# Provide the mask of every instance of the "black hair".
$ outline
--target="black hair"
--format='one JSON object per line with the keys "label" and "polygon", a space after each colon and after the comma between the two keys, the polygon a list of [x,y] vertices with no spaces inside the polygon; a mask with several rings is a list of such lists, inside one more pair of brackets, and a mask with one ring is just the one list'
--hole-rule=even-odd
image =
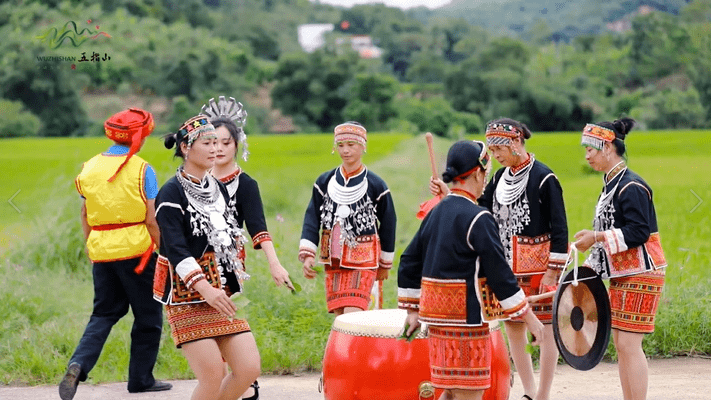
{"label": "black hair", "polygon": [[611,142],[615,146],[616,154],[620,156],[624,156],[626,149],[624,141],[626,137],[633,128],[636,122],[631,118],[625,117],[611,122],[605,121],[595,124],[602,127],[610,129],[615,133],[615,139]]}
{"label": "black hair", "polygon": [[521,138],[522,143],[525,143],[525,139],[529,139],[532,135],[532,133],[525,123],[509,118],[498,118],[487,123],[487,127],[490,124],[502,124],[511,125],[521,130],[522,134],[523,134]]}
{"label": "black hair", "polygon": [[210,121],[216,130],[218,128],[223,125],[228,131],[233,139],[235,143],[235,157],[237,157],[237,151],[239,148],[239,133],[241,130],[231,119],[223,117],[217,117],[217,118],[210,119]]}
{"label": "black hair", "polygon": [[456,178],[480,165],[479,158],[484,149],[481,145],[472,141],[462,140],[453,144],[448,151],[446,169],[442,174],[442,180],[446,183],[452,182]]}
{"label": "black hair", "polygon": [[187,135],[179,138],[177,133],[169,133],[164,136],[164,146],[168,149],[172,149],[175,145],[175,150],[174,157],[178,157],[184,159],[184,155],[181,150],[180,145],[183,141],[184,143],[187,139]]}

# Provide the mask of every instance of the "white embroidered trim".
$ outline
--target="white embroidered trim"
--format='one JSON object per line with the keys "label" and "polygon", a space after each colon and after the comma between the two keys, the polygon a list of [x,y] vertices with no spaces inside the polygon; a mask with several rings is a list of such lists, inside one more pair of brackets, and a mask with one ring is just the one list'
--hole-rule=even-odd
{"label": "white embroidered trim", "polygon": [[324,194],[316,183],[314,183],[314,186],[322,197],[324,196]]}
{"label": "white embroidered trim", "polygon": [[398,297],[409,298],[415,298],[419,299],[421,295],[421,289],[407,288],[402,288],[398,287]]}
{"label": "white embroidered trim", "polygon": [[158,215],[158,211],[164,206],[166,206],[176,208],[180,210],[183,215],[185,214],[185,213],[181,206],[178,204],[170,202],[164,202],[160,204],[156,210],[155,215],[156,216]]}
{"label": "white embroidered trim", "polygon": [[201,266],[197,262],[194,257],[187,257],[178,263],[175,268],[177,272],[181,279],[185,279],[190,273],[196,270],[202,270]]}
{"label": "white embroidered trim", "polygon": [[478,213],[472,221],[469,228],[467,232],[466,240],[469,248],[474,251],[475,251],[474,247],[473,246],[469,241],[469,237],[473,228],[474,225],[480,217],[481,215],[486,214],[484,213],[489,214],[489,212],[487,211],[480,211],[482,212]]}
{"label": "white embroidered trim", "polygon": [[569,256],[565,253],[559,253],[551,252],[549,257],[549,261],[556,261],[564,263],[567,261],[568,257]]}
{"label": "white embroidered trim", "polygon": [[380,258],[380,259],[382,262],[391,263],[394,259],[394,252],[389,252],[381,251]]}
{"label": "white embroidered trim", "polygon": [[608,250],[610,254],[614,254],[625,251],[629,248],[628,247],[625,242],[623,233],[620,228],[616,228],[602,232],[604,233],[605,239],[605,246]]}
{"label": "white embroidered trim", "polygon": [[647,188],[643,185],[638,182],[633,182],[635,181],[631,182],[630,182],[626,185],[619,191],[620,195],[621,195],[624,190],[631,185],[636,185],[644,189],[648,196],[651,201],[651,194]]}
{"label": "white embroidered trim", "polygon": [[383,196],[391,192],[390,191],[389,189],[388,189],[383,192],[376,198],[376,202],[380,200]]}
{"label": "white embroidered trim", "polygon": [[544,182],[550,177],[552,176],[553,177],[557,180],[557,176],[553,173],[551,173],[549,174],[543,178],[539,186],[539,189],[543,186]]}
{"label": "white embroidered trim", "polygon": [[523,291],[520,288],[517,293],[510,297],[502,300],[500,298],[499,302],[504,309],[507,310],[512,309],[518,306],[525,301],[526,297]]}
{"label": "white embroidered trim", "polygon": [[315,253],[317,251],[318,247],[312,242],[307,239],[301,239],[299,243],[299,248],[305,248],[311,250]]}

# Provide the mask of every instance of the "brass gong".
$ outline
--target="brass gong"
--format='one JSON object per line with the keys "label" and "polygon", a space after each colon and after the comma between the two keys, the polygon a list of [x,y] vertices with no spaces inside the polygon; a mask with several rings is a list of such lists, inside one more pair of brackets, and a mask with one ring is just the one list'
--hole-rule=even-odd
{"label": "brass gong", "polygon": [[610,334],[611,320],[610,306],[607,291],[601,278],[589,267],[578,267],[577,272],[577,286],[573,283],[575,271],[571,270],[563,279],[555,295],[553,307],[553,331],[557,347],[564,360],[576,370],[589,370],[596,366],[602,358],[607,348]]}

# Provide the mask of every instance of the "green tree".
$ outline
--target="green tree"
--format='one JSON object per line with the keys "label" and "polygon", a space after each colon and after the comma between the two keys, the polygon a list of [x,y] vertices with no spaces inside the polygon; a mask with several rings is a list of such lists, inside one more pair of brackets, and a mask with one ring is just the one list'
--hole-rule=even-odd
{"label": "green tree", "polygon": [[640,105],[631,110],[630,115],[637,120],[650,129],[684,129],[699,128],[705,126],[706,122],[706,111],[701,103],[699,93],[692,87],[685,91],[682,91],[675,88],[669,90],[657,92],[641,101]]}
{"label": "green tree", "polygon": [[36,136],[39,132],[41,124],[40,120],[33,114],[25,109],[24,104],[18,101],[13,101],[0,98],[0,139],[5,138],[13,137]]}
{"label": "green tree", "polygon": [[659,78],[678,71],[684,66],[686,58],[691,50],[691,38],[683,25],[679,24],[676,18],[664,13],[655,12],[644,16],[639,16],[633,20],[632,29],[630,36],[631,42],[630,57],[639,75],[643,80]]}
{"label": "green tree", "polygon": [[49,11],[43,6],[36,4],[26,7],[14,7],[9,4],[2,4],[0,8],[0,19],[6,18],[7,23],[0,27],[0,34],[3,38],[0,47],[3,56],[0,62],[0,97],[22,103],[24,107],[42,120],[42,127],[39,136],[62,136],[82,134],[87,126],[87,118],[80,101],[79,92],[80,88],[75,87],[76,77],[68,63],[49,61],[40,61],[39,57],[47,55],[47,48],[27,32],[33,32],[32,27]]}
{"label": "green tree", "polygon": [[279,62],[274,73],[275,85],[271,93],[273,104],[287,114],[305,119],[308,123],[316,125],[323,130],[328,130],[338,123],[343,122],[343,110],[348,103],[349,97],[348,84],[359,69],[358,54],[350,53],[340,56],[329,54],[321,49],[309,55],[301,54],[295,54],[283,57]]}
{"label": "green tree", "polygon": [[442,57],[429,51],[423,51],[414,54],[412,58],[412,64],[408,70],[407,69],[406,77],[408,81],[418,83],[428,83],[443,82],[444,80],[448,65]]}
{"label": "green tree", "polygon": [[381,129],[389,119],[397,115],[397,113],[393,105],[393,100],[398,90],[398,82],[392,75],[380,74],[357,74],[354,79],[350,89],[351,96],[349,96],[347,104],[343,111],[344,118],[347,120],[354,120],[358,121],[371,130]]}

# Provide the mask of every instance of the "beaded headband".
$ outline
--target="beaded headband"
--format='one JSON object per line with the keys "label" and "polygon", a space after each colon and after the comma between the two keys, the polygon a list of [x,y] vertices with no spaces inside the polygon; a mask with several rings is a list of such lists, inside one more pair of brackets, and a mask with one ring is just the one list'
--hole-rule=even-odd
{"label": "beaded headband", "polygon": [[208,116],[212,120],[219,118],[225,118],[233,121],[237,129],[238,141],[242,148],[242,158],[246,162],[249,154],[247,147],[247,138],[243,128],[246,123],[247,113],[242,104],[231,97],[227,99],[223,96],[219,96],[217,103],[214,98],[210,99],[207,104],[203,105],[201,109],[201,114]]}
{"label": "beaded headband", "polygon": [[194,142],[199,138],[206,135],[210,135],[216,137],[214,127],[205,115],[198,115],[191,118],[182,125],[176,134],[178,139],[180,140],[187,137],[187,148],[189,150]]}
{"label": "beaded headband", "polygon": [[593,124],[587,124],[583,130],[581,141],[581,145],[593,147],[598,150],[602,150],[605,142],[612,142],[616,137],[614,131],[608,128]]}
{"label": "beaded headband", "polygon": [[523,136],[522,130],[510,124],[494,123],[489,123],[485,133],[487,145],[489,146],[496,145],[511,146],[513,139]]}
{"label": "beaded headband", "polygon": [[342,142],[347,141],[351,141],[359,143],[365,147],[367,140],[367,133],[366,129],[362,126],[347,122],[339,125],[335,127],[334,132],[334,143]]}

